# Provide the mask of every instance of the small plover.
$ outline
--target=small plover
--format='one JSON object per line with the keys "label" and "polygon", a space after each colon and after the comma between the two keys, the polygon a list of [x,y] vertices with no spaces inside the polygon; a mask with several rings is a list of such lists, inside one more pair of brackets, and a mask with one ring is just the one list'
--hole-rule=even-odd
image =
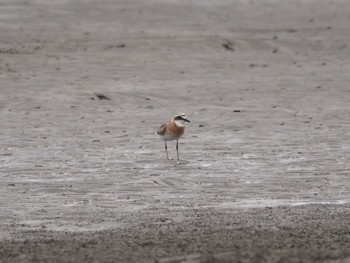
{"label": "small plover", "polygon": [[156,132],[156,134],[160,135],[161,137],[165,142],[165,149],[167,160],[169,160],[169,158],[167,150],[167,141],[169,141],[176,140],[177,162],[178,164],[179,162],[178,141],[180,137],[184,134],[185,124],[186,122],[190,122],[187,118],[186,114],[182,113],[179,113],[174,116],[171,120],[166,123],[162,124]]}

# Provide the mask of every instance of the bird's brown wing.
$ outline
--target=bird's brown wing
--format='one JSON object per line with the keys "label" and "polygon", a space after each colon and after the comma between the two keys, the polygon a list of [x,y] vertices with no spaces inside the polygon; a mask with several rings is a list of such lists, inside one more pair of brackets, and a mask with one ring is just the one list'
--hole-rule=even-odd
{"label": "bird's brown wing", "polygon": [[162,124],[156,132],[158,135],[164,135],[166,131],[166,124]]}

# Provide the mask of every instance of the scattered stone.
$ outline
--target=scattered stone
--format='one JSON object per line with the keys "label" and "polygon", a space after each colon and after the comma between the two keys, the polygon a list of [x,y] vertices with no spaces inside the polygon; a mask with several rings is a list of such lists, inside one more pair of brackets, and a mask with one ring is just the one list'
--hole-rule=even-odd
{"label": "scattered stone", "polygon": [[256,64],[253,63],[249,64],[249,66],[250,68],[261,67],[265,68],[269,66],[266,64]]}
{"label": "scattered stone", "polygon": [[122,43],[120,44],[113,45],[112,43],[112,45],[108,45],[107,48],[107,49],[118,48],[122,48],[126,47],[126,44]]}
{"label": "scattered stone", "polygon": [[231,41],[227,39],[227,41],[226,39],[222,45],[226,50],[234,52],[235,51],[234,47],[234,43]]}
{"label": "scattered stone", "polygon": [[95,96],[100,100],[110,100],[110,98],[103,94],[99,93],[94,93]]}

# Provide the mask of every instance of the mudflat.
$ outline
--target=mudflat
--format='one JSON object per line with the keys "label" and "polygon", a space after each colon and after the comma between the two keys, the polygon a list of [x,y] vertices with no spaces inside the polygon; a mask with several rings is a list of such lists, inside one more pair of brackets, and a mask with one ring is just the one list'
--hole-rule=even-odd
{"label": "mudflat", "polygon": [[[309,0],[305,1],[151,0],[116,1],[66,0],[3,0],[0,7],[0,262],[311,262],[350,262],[350,29],[350,6],[348,1]],[[190,120],[179,146],[181,163],[177,165],[175,143],[167,143],[171,161],[166,160],[164,144],[154,131],[177,112],[185,112]]]}

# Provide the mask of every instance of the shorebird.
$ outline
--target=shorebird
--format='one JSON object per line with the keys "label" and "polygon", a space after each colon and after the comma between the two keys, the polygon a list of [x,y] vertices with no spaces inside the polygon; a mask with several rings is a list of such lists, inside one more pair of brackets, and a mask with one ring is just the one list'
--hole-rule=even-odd
{"label": "shorebird", "polygon": [[156,132],[156,134],[160,135],[163,140],[164,140],[165,144],[165,149],[167,160],[169,160],[169,158],[167,150],[167,141],[169,141],[176,140],[177,162],[178,164],[179,162],[178,141],[180,137],[184,134],[185,124],[186,122],[190,122],[187,118],[186,114],[182,113],[179,113],[174,116],[171,120],[166,123],[162,124]]}

